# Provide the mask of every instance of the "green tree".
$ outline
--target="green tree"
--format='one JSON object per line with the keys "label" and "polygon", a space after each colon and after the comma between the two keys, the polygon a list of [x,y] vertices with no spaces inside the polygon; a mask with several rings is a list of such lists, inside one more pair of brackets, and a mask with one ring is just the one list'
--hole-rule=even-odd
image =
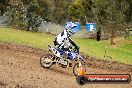
{"label": "green tree", "polygon": [[39,7],[39,8],[38,12],[41,17],[45,20],[48,21],[52,21],[52,15],[55,8],[54,4],[54,0],[37,0]]}
{"label": "green tree", "polygon": [[0,0],[0,15],[2,15],[6,12],[7,8],[8,4],[9,6],[9,1],[11,0]]}
{"label": "green tree", "polygon": [[121,4],[122,12],[124,13],[125,17],[125,21],[128,23],[132,23],[132,0],[120,0],[119,4],[120,2]]}
{"label": "green tree", "polygon": [[84,25],[87,21],[88,23],[87,17],[92,17],[93,16],[91,6],[92,8],[92,0],[76,0],[69,6],[68,10],[69,18],[74,21],[78,21],[79,19]]}
{"label": "green tree", "polygon": [[9,6],[6,14],[8,19],[9,25],[16,28],[21,29],[26,29],[27,31],[31,30],[33,31],[37,31],[37,28],[41,22],[41,16],[40,18],[38,11],[39,13],[39,6],[37,2],[38,1],[32,0],[32,2],[28,3],[28,2],[24,4],[23,3],[21,0],[11,0],[10,2],[10,6]]}
{"label": "green tree", "polygon": [[38,28],[41,22],[41,19],[39,11],[40,11],[40,8],[38,3],[36,2],[38,1],[32,1],[34,2],[30,2],[27,8],[27,17],[26,15],[27,22],[28,26],[27,24],[27,29],[25,30],[29,31],[30,30],[37,31],[37,26]]}
{"label": "green tree", "polygon": [[[113,39],[115,36],[116,38],[117,33],[125,29],[126,25],[124,11],[126,11],[129,7],[120,8],[123,6],[121,6],[123,2],[122,0],[117,1],[119,0],[93,0],[94,5],[93,6],[92,10],[94,14],[94,16],[96,20],[97,25],[98,25],[106,30],[108,34],[109,32],[110,36],[111,44],[112,45],[114,44]],[[122,2],[119,2],[120,1]]]}
{"label": "green tree", "polygon": [[53,11],[52,17],[52,21],[56,23],[63,24],[64,22],[67,17],[66,13],[67,9],[67,4],[68,4],[66,0],[54,0],[54,7],[55,7]]}
{"label": "green tree", "polygon": [[23,4],[22,2],[16,2],[15,4],[12,0],[12,2],[10,2],[10,6],[8,8],[6,15],[8,19],[9,24],[14,27],[16,28],[23,29],[27,26],[27,24],[25,20],[26,20],[26,12],[27,12],[26,8]]}

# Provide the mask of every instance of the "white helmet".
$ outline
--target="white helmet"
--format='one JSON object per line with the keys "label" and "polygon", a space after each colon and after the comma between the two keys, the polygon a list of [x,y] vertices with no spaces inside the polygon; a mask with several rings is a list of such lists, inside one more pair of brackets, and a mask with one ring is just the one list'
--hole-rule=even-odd
{"label": "white helmet", "polygon": [[77,26],[75,23],[71,22],[67,22],[65,25],[65,29],[66,29],[69,35],[74,34],[75,33],[74,29],[78,27]]}

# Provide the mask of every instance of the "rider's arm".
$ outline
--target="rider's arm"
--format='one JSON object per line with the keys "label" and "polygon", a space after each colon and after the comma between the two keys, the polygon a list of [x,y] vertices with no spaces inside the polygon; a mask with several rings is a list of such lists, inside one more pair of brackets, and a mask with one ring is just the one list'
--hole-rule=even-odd
{"label": "rider's arm", "polygon": [[78,54],[79,52],[79,48],[69,36],[69,42],[74,46],[77,51]]}

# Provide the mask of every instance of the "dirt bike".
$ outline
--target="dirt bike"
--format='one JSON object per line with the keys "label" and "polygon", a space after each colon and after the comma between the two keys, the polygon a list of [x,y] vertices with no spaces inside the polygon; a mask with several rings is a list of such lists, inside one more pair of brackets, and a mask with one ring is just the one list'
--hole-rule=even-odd
{"label": "dirt bike", "polygon": [[53,47],[49,45],[48,44],[49,50],[50,52],[51,50],[51,54],[46,54],[41,56],[40,61],[41,66],[45,68],[50,68],[53,64],[57,64],[63,68],[67,68],[68,67],[70,62],[75,62],[75,63],[72,67],[73,69],[72,70],[74,75],[77,76],[78,72],[77,74],[77,69],[79,66],[79,62],[81,62],[84,66],[85,61],[83,57],[82,59],[82,56],[77,53],[73,52],[74,51],[67,52],[67,53],[57,48]]}

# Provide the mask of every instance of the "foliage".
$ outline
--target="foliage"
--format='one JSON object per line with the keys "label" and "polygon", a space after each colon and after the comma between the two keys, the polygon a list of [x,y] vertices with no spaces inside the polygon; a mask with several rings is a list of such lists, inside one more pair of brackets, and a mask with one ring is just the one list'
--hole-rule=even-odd
{"label": "foliage", "polygon": [[82,21],[80,20],[84,21],[81,23],[85,24],[87,21],[87,17],[91,17],[92,15],[91,7],[92,1],[90,0],[76,0],[69,6],[68,10],[68,14],[71,16],[69,18],[74,21]]}
{"label": "foliage", "polygon": [[93,22],[95,21],[97,25],[97,30],[102,30],[104,32],[109,34],[111,41],[112,46],[114,44],[113,39],[114,37],[122,35],[126,35],[126,28],[128,28],[128,29],[132,27],[132,1],[130,0],[76,0],[69,6],[68,11],[69,17],[70,19],[75,21],[79,21],[84,24],[87,22]]}
{"label": "foliage", "polygon": [[9,5],[8,1],[9,3],[9,0],[0,0],[0,15],[2,15],[4,14],[5,11],[6,13],[7,7]]}
{"label": "foliage", "polygon": [[10,0],[6,3],[9,3],[8,10],[6,11],[7,13],[8,19],[11,26],[21,29],[25,29],[24,28],[28,31],[29,30],[37,31],[37,28],[40,24],[43,18],[45,21],[58,23],[60,24],[64,24],[65,23],[67,18],[67,13],[66,15],[67,11],[66,10],[68,6],[68,2],[70,1],[61,0],[57,1],[59,0]]}
{"label": "foliage", "polygon": [[54,0],[54,2],[55,8],[53,12],[53,16],[54,16],[52,20],[53,22],[61,24],[65,22],[65,20],[67,17],[66,12],[67,8],[67,4],[69,4],[65,1],[67,0]]}
{"label": "foliage", "polygon": [[33,2],[32,2],[30,3],[29,4],[27,10],[27,16],[26,17],[28,26],[27,27],[27,31],[30,30],[37,31],[37,26],[38,28],[41,23],[41,17],[40,17],[38,12],[39,8],[39,5],[37,3]]}
{"label": "foliage", "polygon": [[112,46],[114,44],[113,39],[117,34],[120,30],[121,33],[121,31],[125,31],[125,29],[127,25],[126,20],[125,22],[126,14],[125,16],[124,12],[129,9],[129,6],[127,2],[124,2],[124,0],[118,0],[120,1],[116,0],[93,0],[93,8],[92,10],[95,18],[97,22],[97,26],[98,25],[102,26],[102,29],[104,26],[106,31],[107,29],[107,33],[111,34],[110,35],[111,41]]}
{"label": "foliage", "polygon": [[[41,22],[41,19],[38,13],[37,13],[39,5],[34,2],[28,2],[25,4],[22,4],[24,3],[19,0],[18,1],[20,2],[17,2],[13,0],[10,1],[10,7],[9,5],[6,13],[6,15],[8,19],[9,24],[13,27],[21,29],[26,29],[27,31],[30,30],[37,31],[37,28]],[[26,5],[27,3],[29,4],[27,5]]]}
{"label": "foliage", "polygon": [[25,22],[26,18],[26,13],[27,11],[25,6],[24,6],[22,2],[17,5],[13,5],[9,6],[7,11],[6,15],[8,19],[9,24],[16,28],[23,29],[27,26],[27,23]]}

